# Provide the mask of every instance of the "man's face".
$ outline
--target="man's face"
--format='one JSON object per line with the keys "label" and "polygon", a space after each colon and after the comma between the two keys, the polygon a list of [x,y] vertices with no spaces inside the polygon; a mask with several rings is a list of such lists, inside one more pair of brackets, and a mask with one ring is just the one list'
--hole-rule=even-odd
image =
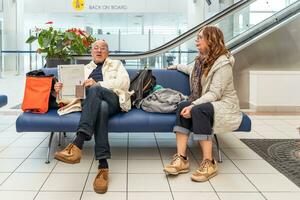
{"label": "man's face", "polygon": [[109,52],[108,53],[107,43],[104,41],[100,40],[98,41],[94,44],[94,45],[92,49],[92,52],[91,52],[94,62],[97,63],[104,62],[105,60],[108,56]]}

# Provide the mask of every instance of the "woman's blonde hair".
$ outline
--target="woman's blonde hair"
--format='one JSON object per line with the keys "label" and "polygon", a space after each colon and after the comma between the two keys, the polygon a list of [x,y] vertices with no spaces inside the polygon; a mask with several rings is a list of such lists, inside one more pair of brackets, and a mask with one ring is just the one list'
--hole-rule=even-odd
{"label": "woman's blonde hair", "polygon": [[208,47],[208,51],[206,55],[201,55],[196,58],[201,64],[203,68],[204,75],[207,76],[210,70],[214,63],[220,56],[226,54],[228,56],[229,52],[225,45],[223,33],[222,32],[218,27],[209,25],[210,26],[205,26],[201,29],[200,29],[199,33],[202,32],[203,37],[206,41]]}

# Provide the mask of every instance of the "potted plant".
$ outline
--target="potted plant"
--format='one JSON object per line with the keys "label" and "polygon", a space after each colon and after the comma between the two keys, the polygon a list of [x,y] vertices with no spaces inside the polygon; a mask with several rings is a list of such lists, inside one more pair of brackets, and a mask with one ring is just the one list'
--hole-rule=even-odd
{"label": "potted plant", "polygon": [[70,60],[73,55],[81,55],[89,53],[91,48],[91,44],[95,41],[95,38],[89,35],[85,31],[78,29],[74,28],[66,30],[67,31],[56,30],[51,26],[46,29],[36,29],[36,35],[31,35],[26,41],[26,43],[31,43],[37,40],[39,45],[39,47],[37,50],[38,53],[45,53],[46,57],[47,67],[57,67],[57,64],[63,64],[70,63]]}

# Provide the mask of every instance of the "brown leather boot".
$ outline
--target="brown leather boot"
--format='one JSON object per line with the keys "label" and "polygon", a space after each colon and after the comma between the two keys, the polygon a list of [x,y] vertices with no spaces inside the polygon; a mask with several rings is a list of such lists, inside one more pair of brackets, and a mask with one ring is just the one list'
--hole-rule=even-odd
{"label": "brown leather boot", "polygon": [[73,144],[69,144],[66,148],[59,152],[56,152],[54,158],[63,162],[71,164],[79,163],[82,156],[82,152],[77,146]]}
{"label": "brown leather boot", "polygon": [[93,185],[94,189],[94,190],[96,193],[100,193],[102,194],[107,192],[108,186],[108,179],[109,171],[106,167],[105,169],[99,169],[94,181]]}

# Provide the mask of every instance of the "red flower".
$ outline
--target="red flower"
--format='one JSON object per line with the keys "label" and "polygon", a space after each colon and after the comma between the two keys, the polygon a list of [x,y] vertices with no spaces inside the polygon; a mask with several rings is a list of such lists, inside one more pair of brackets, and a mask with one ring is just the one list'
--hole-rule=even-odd
{"label": "red flower", "polygon": [[53,21],[49,21],[44,24],[53,24]]}
{"label": "red flower", "polygon": [[82,40],[83,44],[85,47],[89,47],[90,45],[90,44],[86,38],[85,36]]}

